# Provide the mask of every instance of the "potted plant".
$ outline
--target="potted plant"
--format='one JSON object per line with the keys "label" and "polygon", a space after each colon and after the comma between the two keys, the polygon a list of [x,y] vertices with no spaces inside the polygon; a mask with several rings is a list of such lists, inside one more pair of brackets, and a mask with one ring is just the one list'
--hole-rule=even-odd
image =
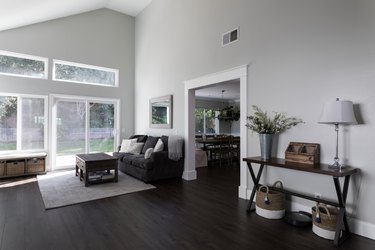
{"label": "potted plant", "polygon": [[271,158],[271,151],[272,145],[273,135],[281,132],[299,124],[304,122],[301,119],[293,117],[286,117],[285,113],[275,112],[273,117],[269,117],[267,112],[262,111],[258,106],[254,105],[252,107],[254,110],[254,115],[247,117],[247,122],[245,126],[252,131],[259,134],[261,150],[261,158],[265,160]]}

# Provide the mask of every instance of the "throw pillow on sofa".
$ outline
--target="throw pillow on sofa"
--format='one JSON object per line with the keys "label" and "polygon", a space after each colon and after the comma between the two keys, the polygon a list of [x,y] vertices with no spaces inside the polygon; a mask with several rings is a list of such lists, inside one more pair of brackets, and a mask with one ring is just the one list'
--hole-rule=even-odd
{"label": "throw pillow on sofa", "polygon": [[121,145],[119,152],[126,152],[128,150],[132,143],[136,143],[137,141],[136,137],[135,139],[123,139]]}
{"label": "throw pillow on sofa", "polygon": [[145,154],[146,150],[150,148],[154,148],[159,138],[159,137],[148,136],[146,141],[142,150],[142,154]]}
{"label": "throw pillow on sofa", "polygon": [[163,151],[164,147],[163,141],[160,139],[159,138],[153,150],[153,152],[159,152]]}
{"label": "throw pillow on sofa", "polygon": [[152,156],[151,155],[154,151],[154,149],[152,148],[148,148],[150,149],[147,149],[144,155],[145,160],[146,159],[148,159]]}
{"label": "throw pillow on sofa", "polygon": [[168,151],[168,136],[163,135],[159,138],[163,141],[164,147],[163,151]]}
{"label": "throw pillow on sofa", "polygon": [[137,141],[138,142],[145,143],[147,139],[148,136],[146,135],[133,135],[128,138],[130,139],[135,139],[136,137]]}
{"label": "throw pillow on sofa", "polygon": [[140,154],[142,149],[144,145],[144,143],[134,142],[136,143],[132,143],[127,151],[125,151],[125,153],[129,153],[137,155]]}

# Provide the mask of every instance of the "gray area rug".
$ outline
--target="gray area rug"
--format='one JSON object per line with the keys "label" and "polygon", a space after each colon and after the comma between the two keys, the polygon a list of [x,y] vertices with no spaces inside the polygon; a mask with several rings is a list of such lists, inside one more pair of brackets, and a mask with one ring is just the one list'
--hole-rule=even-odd
{"label": "gray area rug", "polygon": [[88,187],[84,187],[84,182],[79,180],[78,176],[75,176],[75,170],[70,171],[66,171],[51,173],[44,175],[38,175],[37,178],[39,187],[44,203],[46,209],[50,209],[79,203],[89,201],[115,196],[136,192],[149,189],[155,188],[153,185],[147,184],[123,173],[119,170],[118,183],[112,182],[91,185]]}

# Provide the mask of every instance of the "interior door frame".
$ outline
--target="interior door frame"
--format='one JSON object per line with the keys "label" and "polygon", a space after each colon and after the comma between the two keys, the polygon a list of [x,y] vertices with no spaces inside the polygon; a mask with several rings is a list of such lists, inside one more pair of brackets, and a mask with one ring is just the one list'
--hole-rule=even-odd
{"label": "interior door frame", "polygon": [[[236,79],[240,79],[240,136],[241,140],[240,149],[240,159],[245,158],[247,154],[248,136],[247,137],[248,131],[246,127],[245,127],[248,110],[247,87],[247,75],[248,65],[243,65],[241,66],[204,76],[189,80],[184,82],[185,90],[185,131],[184,135],[186,143],[185,154],[184,170],[182,178],[186,180],[193,180],[197,179],[196,167],[195,164],[195,90],[200,88],[219,83]],[[240,175],[239,198],[248,199],[249,193],[247,188],[248,184],[248,172],[246,163],[240,160]]]}

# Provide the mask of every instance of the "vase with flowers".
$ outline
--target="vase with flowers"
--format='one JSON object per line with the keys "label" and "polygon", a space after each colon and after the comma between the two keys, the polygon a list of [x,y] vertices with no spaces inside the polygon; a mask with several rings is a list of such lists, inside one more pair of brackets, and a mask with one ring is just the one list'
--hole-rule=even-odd
{"label": "vase with flowers", "polygon": [[268,116],[267,112],[262,111],[257,105],[253,105],[254,113],[252,116],[247,116],[247,122],[245,126],[252,131],[259,134],[261,151],[261,157],[263,160],[267,160],[271,158],[272,143],[274,135],[281,132],[286,130],[303,122],[301,119],[293,117],[288,117],[283,113],[275,112],[273,117]]}

